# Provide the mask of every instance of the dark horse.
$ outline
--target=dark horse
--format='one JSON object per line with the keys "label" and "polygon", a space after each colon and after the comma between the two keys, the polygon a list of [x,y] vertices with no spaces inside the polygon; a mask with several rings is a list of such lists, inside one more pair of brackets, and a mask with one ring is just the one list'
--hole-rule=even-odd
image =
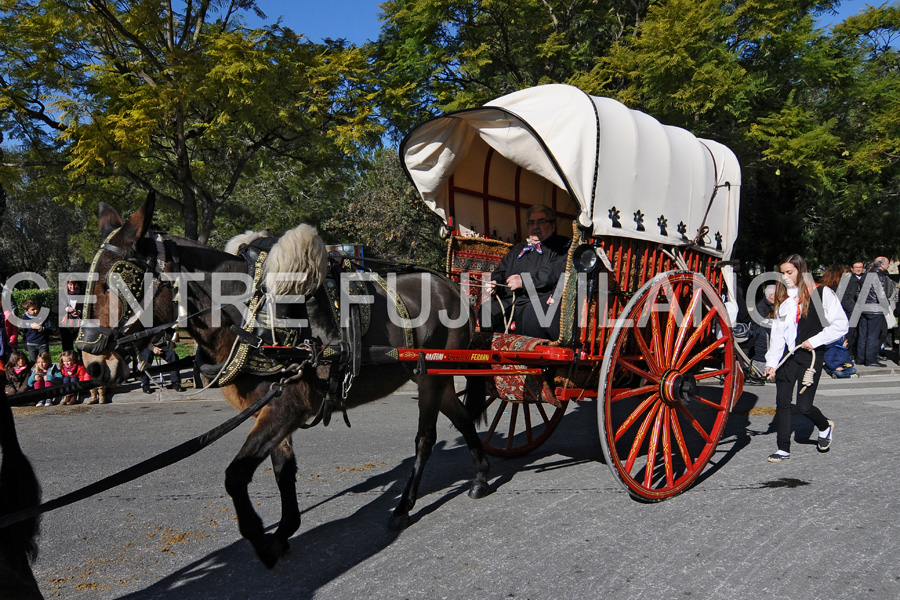
{"label": "dark horse", "polygon": [[[0,516],[8,514],[40,504],[40,487],[31,465],[19,446],[12,411],[6,400],[4,392],[0,389],[0,449],[2,453],[2,465],[0,469]],[[37,516],[0,529],[0,596],[5,600],[30,600],[43,598],[31,569],[31,563],[37,556],[36,538],[39,528]]]}
{"label": "dark horse", "polygon": [[[116,337],[139,330],[143,324],[109,320],[128,311],[117,311],[124,301],[107,283],[109,270],[122,261],[154,276],[153,316],[155,325],[176,320],[173,297],[187,293],[187,330],[211,364],[226,363],[237,338],[228,319],[215,311],[213,281],[222,281],[224,274],[248,274],[248,260],[183,238],[149,235],[155,200],[152,194],[127,222],[105,203],[100,206],[100,228],[106,241],[98,252],[92,268],[99,278],[89,293],[97,297],[90,305],[90,318],[98,320],[100,327],[83,327],[79,337],[89,375],[101,382],[122,381],[129,376],[124,349],[116,347]],[[267,566],[272,567],[288,548],[288,539],[301,525],[296,492],[297,465],[292,446],[291,434],[318,414],[328,384],[329,364],[325,361],[316,368],[305,368],[302,376],[255,415],[257,421],[243,446],[226,470],[225,486],[234,503],[241,531]],[[452,376],[415,375],[412,366],[395,362],[391,364],[362,364],[345,402],[349,408],[387,396],[411,379],[417,382],[419,414],[413,471],[390,521],[393,528],[408,526],[422,472],[435,443],[438,413],[443,413],[465,438],[477,471],[468,495],[480,498],[489,492],[487,477],[489,466],[470,415],[455,394]],[[366,282],[366,293],[373,297],[369,330],[362,337],[362,347],[408,347],[440,349],[465,349],[472,334],[471,320],[463,316],[458,327],[444,326],[439,311],[460,316],[464,306],[457,286],[444,278],[428,273],[398,274],[396,288],[414,318],[422,309],[422,298],[430,295],[431,310],[423,322],[410,330],[393,324],[388,312],[396,307],[381,286]],[[328,259],[324,246],[312,227],[302,226],[284,235],[268,256],[271,262],[278,253],[280,264],[293,263],[292,269],[308,276],[299,291],[307,300],[301,306],[309,325],[301,330],[301,339],[314,340],[322,347],[339,345],[343,333],[335,323],[323,283]],[[282,505],[281,521],[275,533],[265,535],[262,520],[254,510],[247,490],[254,472],[267,456],[271,458]],[[226,399],[237,409],[244,410],[267,393],[279,376],[261,376],[243,373],[222,387]],[[164,282],[166,274],[203,274],[203,281],[190,281],[177,290]],[[235,283],[221,283],[224,293],[236,295]],[[297,231],[291,242],[284,241]],[[217,327],[213,318],[222,318]]]}

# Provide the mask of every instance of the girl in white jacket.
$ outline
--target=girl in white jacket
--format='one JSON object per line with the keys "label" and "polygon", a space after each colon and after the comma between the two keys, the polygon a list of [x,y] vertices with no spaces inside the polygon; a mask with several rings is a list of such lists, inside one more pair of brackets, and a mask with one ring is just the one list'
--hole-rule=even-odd
{"label": "girl in white jacket", "polygon": [[774,317],[766,360],[765,376],[776,383],[776,405],[777,451],[768,457],[769,462],[782,462],[790,458],[791,410],[793,391],[797,387],[796,400],[798,411],[813,421],[819,431],[818,450],[826,453],[830,448],[833,436],[834,422],[826,418],[813,403],[816,389],[822,371],[826,345],[845,335],[848,329],[848,320],[835,293],[826,286],[816,287],[803,258],[795,254],[786,258],[780,266],[781,280],[776,287]]}

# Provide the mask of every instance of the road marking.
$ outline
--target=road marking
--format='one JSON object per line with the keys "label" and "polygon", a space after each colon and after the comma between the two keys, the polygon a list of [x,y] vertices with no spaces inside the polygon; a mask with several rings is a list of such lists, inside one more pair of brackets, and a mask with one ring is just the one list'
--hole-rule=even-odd
{"label": "road marking", "polygon": [[816,394],[820,396],[848,396],[871,395],[895,395],[900,394],[900,387],[858,387],[835,389],[820,388],[816,390]]}

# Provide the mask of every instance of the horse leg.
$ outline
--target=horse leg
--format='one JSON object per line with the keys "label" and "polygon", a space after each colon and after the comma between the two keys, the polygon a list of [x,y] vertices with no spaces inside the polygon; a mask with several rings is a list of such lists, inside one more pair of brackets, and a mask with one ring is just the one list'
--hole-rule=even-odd
{"label": "horse leg", "polygon": [[452,380],[441,390],[441,412],[450,420],[453,425],[463,436],[471,454],[476,471],[476,475],[472,482],[468,495],[472,498],[482,498],[491,492],[488,482],[488,475],[490,466],[480,438],[468,410],[456,395]]}
{"label": "horse leg", "polygon": [[415,441],[416,455],[412,473],[407,483],[399,503],[394,510],[389,526],[393,530],[402,530],[410,524],[410,512],[416,503],[419,486],[425,465],[430,456],[437,437],[436,427],[440,398],[436,393],[435,376],[421,376],[418,387],[418,396],[419,416],[418,429]]}
{"label": "horse leg", "polygon": [[[262,520],[253,507],[248,491],[254,473],[266,457],[272,455],[276,448],[288,436],[269,405],[259,413],[255,424],[240,451],[226,469],[225,488],[232,498],[238,519],[239,529],[242,536],[250,541],[260,559],[269,568],[273,568],[277,561],[287,551],[287,541],[274,534],[265,534]],[[288,466],[288,471],[276,476],[281,484],[284,478],[289,476],[290,467],[286,461],[284,466]],[[295,495],[289,502],[296,505],[297,501]],[[299,520],[299,507],[296,507],[297,516]],[[286,497],[282,491],[282,502]]]}
{"label": "horse leg", "polygon": [[271,455],[275,479],[279,490],[282,508],[281,521],[274,535],[276,539],[282,541],[285,551],[289,546],[288,539],[299,529],[301,522],[301,515],[297,499],[296,485],[297,463],[293,449],[291,436],[287,436],[274,450]]}

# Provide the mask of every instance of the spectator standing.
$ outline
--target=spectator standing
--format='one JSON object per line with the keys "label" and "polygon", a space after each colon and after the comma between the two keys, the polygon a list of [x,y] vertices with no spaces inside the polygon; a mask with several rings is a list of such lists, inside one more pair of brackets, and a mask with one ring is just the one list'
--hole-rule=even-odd
{"label": "spectator standing", "polygon": [[39,354],[43,352],[49,352],[50,334],[52,330],[52,324],[50,318],[39,321],[38,318],[41,306],[38,302],[32,299],[27,299],[22,302],[23,316],[23,321],[25,321],[25,325],[20,332],[23,339],[31,362],[35,362]]}
{"label": "spectator standing", "polygon": [[13,313],[9,310],[4,310],[3,313],[5,334],[11,352],[17,350],[18,346],[19,328],[15,325],[10,318]]}
{"label": "spectator standing", "polygon": [[858,364],[873,367],[885,367],[886,365],[878,360],[882,339],[887,326],[885,315],[888,304],[888,298],[892,297],[894,285],[887,275],[888,260],[884,257],[877,257],[872,266],[865,276],[860,290],[858,302],[863,302],[858,326],[857,357]]}
{"label": "spectator standing", "polygon": [[74,343],[80,323],[83,307],[82,301],[84,293],[81,281],[71,280],[67,282],[65,314],[61,318],[59,332],[62,348],[63,351],[74,351]]}
{"label": "spectator standing", "polygon": [[858,336],[858,322],[859,318],[853,319],[854,310],[856,306],[865,273],[865,263],[861,260],[855,260],[851,265],[850,272],[847,285],[841,298],[841,304],[843,309],[849,320],[849,328],[847,336],[848,342],[848,347],[851,357],[859,361],[860,357],[857,354]]}

